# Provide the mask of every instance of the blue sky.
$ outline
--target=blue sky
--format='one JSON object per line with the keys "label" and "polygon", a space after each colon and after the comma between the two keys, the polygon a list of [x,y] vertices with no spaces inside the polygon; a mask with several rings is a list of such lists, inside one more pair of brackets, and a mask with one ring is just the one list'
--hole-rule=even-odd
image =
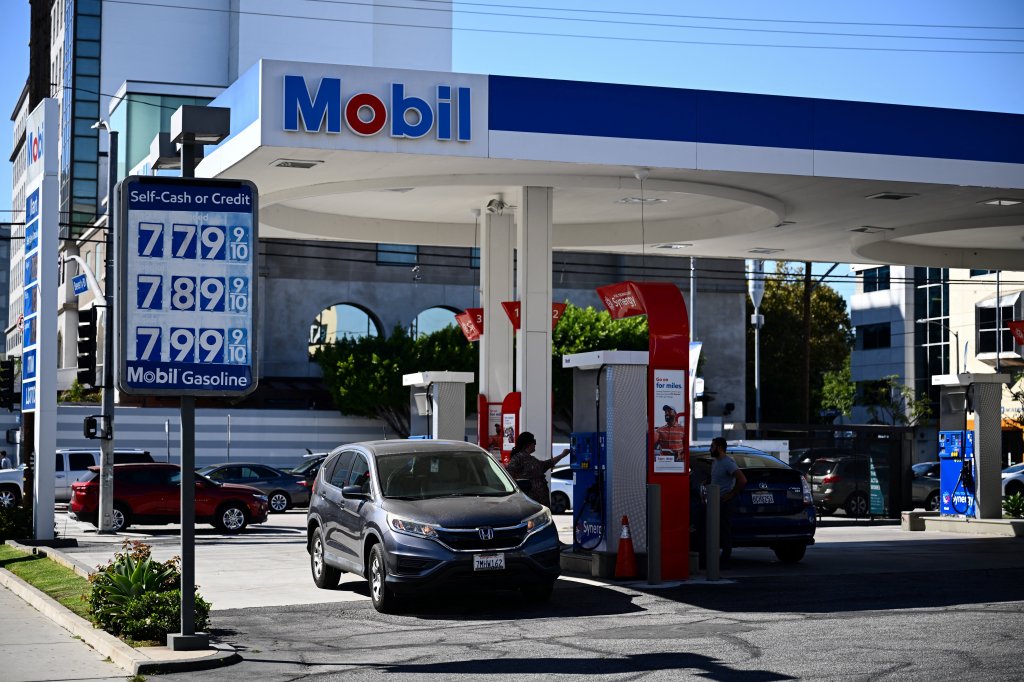
{"label": "blue sky", "polygon": [[[1024,0],[859,0],[855,3],[815,0],[480,0],[456,3],[453,67],[456,71],[627,83],[1024,113]],[[0,33],[0,104],[3,115],[0,136],[0,210],[10,210],[10,116],[27,74],[29,0],[3,0],[6,11]],[[403,0],[430,7],[430,0]]]}

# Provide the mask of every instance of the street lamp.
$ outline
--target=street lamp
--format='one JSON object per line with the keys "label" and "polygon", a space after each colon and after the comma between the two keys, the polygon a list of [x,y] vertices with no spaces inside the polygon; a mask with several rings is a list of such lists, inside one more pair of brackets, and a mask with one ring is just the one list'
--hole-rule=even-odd
{"label": "street lamp", "polygon": [[[934,320],[919,318],[915,322],[926,324],[935,324],[945,329],[954,336],[956,348],[956,364],[954,368],[954,373],[959,373],[960,367],[959,337],[957,332],[941,322]],[[967,371],[965,367],[963,371]]]}

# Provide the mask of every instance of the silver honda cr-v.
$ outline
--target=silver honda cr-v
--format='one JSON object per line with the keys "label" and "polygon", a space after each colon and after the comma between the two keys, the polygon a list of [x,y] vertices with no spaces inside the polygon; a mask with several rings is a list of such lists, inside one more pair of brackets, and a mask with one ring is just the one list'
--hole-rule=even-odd
{"label": "silver honda cr-v", "polygon": [[559,540],[549,510],[523,494],[512,479],[486,451],[465,442],[430,440],[391,440],[350,444],[334,449],[315,479],[307,520],[307,543],[314,582],[319,588],[335,588],[344,570],[368,578],[373,605],[380,612],[394,612],[402,596],[450,585],[475,585],[522,589],[533,599],[547,600],[559,573]]}

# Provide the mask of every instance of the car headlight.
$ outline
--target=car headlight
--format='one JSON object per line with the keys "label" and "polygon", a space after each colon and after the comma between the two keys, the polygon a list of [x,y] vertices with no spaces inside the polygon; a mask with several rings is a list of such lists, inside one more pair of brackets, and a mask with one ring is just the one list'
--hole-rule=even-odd
{"label": "car headlight", "polygon": [[268,496],[264,494],[257,493],[253,493],[253,497],[262,502],[267,502],[268,500]]}
{"label": "car headlight", "polygon": [[431,525],[390,515],[388,515],[388,522],[392,530],[409,535],[431,539],[437,539],[437,532]]}
{"label": "car headlight", "polygon": [[550,511],[545,507],[543,510],[525,520],[527,531],[527,533],[532,533],[537,531],[548,525],[552,522]]}

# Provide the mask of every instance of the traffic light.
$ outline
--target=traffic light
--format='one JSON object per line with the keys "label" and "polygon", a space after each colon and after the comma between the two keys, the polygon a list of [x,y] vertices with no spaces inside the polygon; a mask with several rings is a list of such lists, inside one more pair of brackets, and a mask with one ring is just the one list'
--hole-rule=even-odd
{"label": "traffic light", "polygon": [[0,360],[0,408],[5,408],[9,411],[13,411],[15,370],[13,358],[12,359]]}
{"label": "traffic light", "polygon": [[80,385],[95,387],[97,382],[96,375],[97,328],[98,308],[79,310],[77,353],[77,380]]}

